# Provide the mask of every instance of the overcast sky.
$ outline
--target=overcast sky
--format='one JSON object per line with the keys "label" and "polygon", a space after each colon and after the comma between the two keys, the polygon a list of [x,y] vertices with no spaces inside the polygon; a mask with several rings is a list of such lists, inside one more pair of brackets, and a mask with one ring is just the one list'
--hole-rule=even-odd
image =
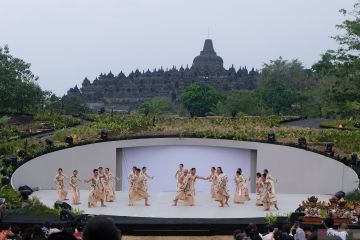
{"label": "overcast sky", "polygon": [[40,77],[39,83],[43,89],[51,90],[58,95],[63,95],[69,88],[82,83],[85,76],[92,80],[102,72],[118,74],[122,70],[126,75],[135,69],[144,70],[162,67],[164,68],[191,64],[194,57],[200,53],[210,28],[210,37],[213,41],[215,50],[223,59],[226,69],[233,64],[237,68],[241,66],[260,68],[265,63],[280,56],[286,59],[299,59],[308,67],[318,60],[321,54],[328,49],[334,49],[338,46],[330,37],[338,33],[335,26],[345,18],[337,11],[342,8],[351,9],[356,0],[144,0],[0,0],[0,46],[8,44],[12,54],[32,64],[31,70]]}

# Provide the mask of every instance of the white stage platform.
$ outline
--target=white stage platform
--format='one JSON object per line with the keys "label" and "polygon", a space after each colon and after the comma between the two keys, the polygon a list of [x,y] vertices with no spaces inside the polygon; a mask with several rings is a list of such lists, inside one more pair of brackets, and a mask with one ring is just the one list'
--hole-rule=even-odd
{"label": "white stage platform", "polygon": [[[144,201],[139,201],[133,207],[128,206],[128,192],[122,191],[116,193],[117,198],[115,202],[110,202],[106,203],[107,207],[100,207],[90,208],[87,207],[87,200],[89,191],[85,190],[80,190],[82,204],[78,205],[71,205],[75,208],[83,209],[87,214],[98,215],[125,216],[132,217],[163,218],[204,218],[208,219],[225,218],[260,218],[265,216],[270,213],[280,216],[286,216],[298,208],[299,204],[310,196],[314,195],[318,197],[320,201],[325,201],[329,199],[331,195],[304,194],[277,194],[279,212],[272,207],[271,211],[264,211],[262,206],[255,206],[255,194],[250,194],[251,200],[243,204],[233,204],[233,194],[229,202],[230,207],[219,208],[219,203],[212,200],[209,193],[197,192],[195,199],[195,206],[185,206],[180,200],[178,206],[172,206],[172,200],[175,196],[175,192],[164,192],[152,193],[149,200],[150,206],[144,206]],[[34,192],[31,196],[36,196],[47,206],[52,207],[57,199],[57,194],[56,190],[43,190]],[[71,194],[67,197],[71,198]]]}

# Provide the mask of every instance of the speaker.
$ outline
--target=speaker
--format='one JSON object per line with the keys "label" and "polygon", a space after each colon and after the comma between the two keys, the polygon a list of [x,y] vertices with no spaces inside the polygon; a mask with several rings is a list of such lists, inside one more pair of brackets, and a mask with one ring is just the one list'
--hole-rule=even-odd
{"label": "speaker", "polygon": [[76,218],[75,214],[71,212],[71,211],[67,209],[63,209],[62,211],[61,209],[60,216],[60,220],[63,221],[74,221]]}
{"label": "speaker", "polygon": [[3,176],[1,179],[1,181],[2,185],[6,185],[10,184],[10,177],[8,176]]}
{"label": "speaker", "polygon": [[335,197],[339,200],[342,198],[345,198],[345,194],[346,196],[345,192],[341,191],[339,191],[335,193]]}
{"label": "speaker", "polygon": [[20,186],[18,189],[20,193],[23,200],[28,200],[30,195],[34,192],[33,191],[29,186],[25,185],[24,186]]}
{"label": "speaker", "polygon": [[68,204],[68,203],[60,201],[56,201],[54,204],[54,208],[60,208],[64,210],[70,210],[72,209],[71,205]]}
{"label": "speaker", "polygon": [[19,191],[26,190],[31,191],[32,194],[33,190],[33,188],[32,190],[29,186],[25,185],[24,186],[20,186],[18,189]]}

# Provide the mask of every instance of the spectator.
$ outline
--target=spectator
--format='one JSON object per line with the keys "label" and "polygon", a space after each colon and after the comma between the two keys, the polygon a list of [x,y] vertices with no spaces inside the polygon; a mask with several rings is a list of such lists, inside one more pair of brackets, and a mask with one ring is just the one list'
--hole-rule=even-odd
{"label": "spectator", "polygon": [[294,238],[291,232],[291,228],[290,224],[284,224],[282,227],[282,231],[283,239],[286,240],[294,240]]}
{"label": "spectator", "polygon": [[312,226],[306,226],[308,227],[304,227],[303,229],[305,233],[305,236],[307,240],[317,240],[317,232],[315,231],[314,230]]}
{"label": "spectator", "polygon": [[329,217],[324,220],[324,225],[327,230],[326,231],[326,236],[331,237],[337,238],[337,239],[341,240],[341,235],[343,235],[339,232],[333,229],[334,225],[334,220],[331,218]]}
{"label": "spectator", "polygon": [[43,231],[41,226],[39,225],[35,225],[32,230],[31,239],[32,240],[46,240],[45,236],[45,232]]}
{"label": "spectator", "polygon": [[76,239],[81,240],[83,237],[83,225],[82,223],[78,223],[76,226],[74,234],[73,234]]}
{"label": "spectator", "polygon": [[348,225],[345,223],[341,223],[339,229],[339,234],[341,235],[339,235],[342,240],[346,240],[348,235]]}
{"label": "spectator", "polygon": [[106,217],[99,216],[91,219],[86,225],[84,229],[83,236],[83,240],[105,240],[103,239],[110,240],[121,240],[121,231],[118,230],[114,223],[111,219]]}
{"label": "spectator", "polygon": [[58,232],[56,233],[52,233],[48,238],[48,240],[77,240],[71,233],[65,232]]}
{"label": "spectator", "polygon": [[235,229],[237,230],[234,230],[233,235],[233,239],[236,240],[237,235],[243,234],[242,233],[243,231],[239,229]]}
{"label": "spectator", "polygon": [[1,229],[0,236],[0,240],[7,240],[8,236],[8,235],[12,233],[11,231],[11,227],[7,224],[2,224]]}
{"label": "spectator", "polygon": [[274,230],[273,239],[276,240],[283,240],[284,239],[283,236],[282,232],[278,230],[276,230],[275,232]]}
{"label": "spectator", "polygon": [[[256,225],[252,223],[251,223],[246,227],[250,230],[247,231],[250,231],[250,236],[251,240],[262,240],[262,236],[259,232]],[[246,232],[246,229],[245,230]]]}
{"label": "spectator", "polygon": [[[291,231],[295,240],[306,240],[305,233],[303,229],[301,227],[299,222],[294,222],[296,223],[292,226]],[[294,230],[295,234],[293,232]]]}
{"label": "spectator", "polygon": [[22,239],[21,236],[21,229],[19,227],[16,226],[12,227],[12,234],[13,232],[11,240],[12,239],[16,240],[20,240]]}
{"label": "spectator", "polygon": [[273,240],[274,234],[274,225],[272,224],[268,224],[267,229],[268,227],[268,234],[267,234],[263,236],[263,240]]}

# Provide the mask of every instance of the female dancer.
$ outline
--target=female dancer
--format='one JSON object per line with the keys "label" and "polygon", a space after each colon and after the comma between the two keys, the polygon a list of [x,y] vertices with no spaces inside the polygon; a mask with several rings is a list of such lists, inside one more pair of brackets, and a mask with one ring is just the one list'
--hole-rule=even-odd
{"label": "female dancer", "polygon": [[104,176],[103,180],[105,193],[105,201],[107,202],[111,202],[115,201],[116,196],[115,195],[115,191],[113,183],[113,180],[119,180],[121,179],[117,177],[113,177],[110,171],[109,172],[109,168],[105,168]]}
{"label": "female dancer", "polygon": [[98,171],[99,185],[98,183],[99,187],[99,194],[98,192],[99,198],[101,198],[104,203],[106,198],[105,187],[105,174],[103,169],[104,168],[100,166],[99,168],[98,166]]}
{"label": "female dancer", "polygon": [[93,171],[93,175],[90,179],[83,181],[86,183],[92,182],[91,183],[91,184],[88,201],[88,208],[95,207],[98,201],[102,202],[101,203],[101,207],[106,207],[106,205],[104,203],[104,198],[103,200],[102,195],[103,194],[101,191],[98,169],[94,169]]}
{"label": "female dancer", "polygon": [[136,174],[131,179],[132,184],[129,190],[129,206],[133,206],[135,201],[138,201],[144,199],[145,201],[145,206],[150,206],[150,204],[148,204],[148,198],[149,196],[146,188],[145,187],[145,175],[141,175],[140,173],[141,171],[138,167],[136,170]]}
{"label": "female dancer", "polygon": [[181,162],[181,164],[179,164],[179,168],[176,172],[175,174],[175,178],[177,182],[177,188],[179,188],[179,178],[183,175],[184,171],[184,166]]}
{"label": "female dancer", "polygon": [[262,180],[262,176],[260,172],[258,172],[256,178],[256,204],[257,206],[261,206],[263,205],[261,200],[263,193],[263,187],[264,185]]}
{"label": "female dancer", "polygon": [[238,168],[238,171],[240,171],[240,174],[242,178],[242,182],[244,190],[243,193],[244,193],[245,201],[249,201],[250,200],[248,186],[248,180],[251,180],[247,178],[243,173],[241,168]]}
{"label": "female dancer", "polygon": [[218,167],[217,170],[218,177],[217,180],[217,193],[220,203],[220,207],[224,207],[225,205],[229,206],[228,201],[230,196],[227,187],[228,178],[227,177],[223,172],[221,167]]}
{"label": "female dancer", "polygon": [[276,184],[278,180],[272,176],[270,174],[268,170],[269,169],[264,169],[263,175],[264,174],[266,174],[268,180],[269,179],[271,181],[272,185],[272,190],[275,195],[275,182]]}
{"label": "female dancer", "polygon": [[217,188],[216,190],[217,184],[217,178],[218,176],[216,172],[216,168],[212,166],[210,176],[208,178],[211,183],[211,197],[215,200],[217,200]]}
{"label": "female dancer", "polygon": [[144,176],[144,183],[146,191],[148,192],[147,178],[148,179],[154,179],[154,176],[149,176],[147,172],[147,167],[144,166],[142,169],[141,173],[140,174]]}
{"label": "female dancer", "polygon": [[77,205],[81,204],[80,203],[80,195],[78,185],[79,182],[81,182],[77,175],[78,174],[78,170],[75,169],[73,172],[73,174],[70,178],[70,188],[72,195],[72,204]]}
{"label": "female dancer", "polygon": [[54,183],[55,182],[58,194],[58,200],[60,201],[69,200],[66,197],[68,192],[65,187],[64,182],[64,180],[68,178],[63,172],[63,169],[61,168],[59,168],[57,173],[54,179]]}
{"label": "female dancer", "polygon": [[277,200],[275,195],[273,192],[273,187],[272,189],[273,184],[271,180],[268,178],[266,174],[264,174],[262,175],[263,187],[263,193],[261,201],[262,201],[264,208],[265,211],[268,211],[273,204],[278,211]]}
{"label": "female dancer", "polygon": [[241,173],[238,169],[234,178],[234,179],[236,186],[236,190],[234,198],[234,203],[238,203],[242,204],[245,203],[246,199],[245,194],[245,188],[243,178],[241,175]]}
{"label": "female dancer", "polygon": [[189,182],[190,180],[190,186],[192,193],[192,194],[195,198],[195,187],[196,179],[207,180],[209,180],[209,177],[205,178],[205,177],[198,176],[196,173],[196,168],[191,168],[190,173],[190,177]]}
{"label": "female dancer", "polygon": [[194,204],[194,198],[191,187],[190,179],[190,175],[187,169],[184,169],[183,173],[179,178],[179,186],[177,189],[177,194],[175,197],[173,206],[177,206],[177,204],[179,200],[183,201],[186,205],[193,206]]}

